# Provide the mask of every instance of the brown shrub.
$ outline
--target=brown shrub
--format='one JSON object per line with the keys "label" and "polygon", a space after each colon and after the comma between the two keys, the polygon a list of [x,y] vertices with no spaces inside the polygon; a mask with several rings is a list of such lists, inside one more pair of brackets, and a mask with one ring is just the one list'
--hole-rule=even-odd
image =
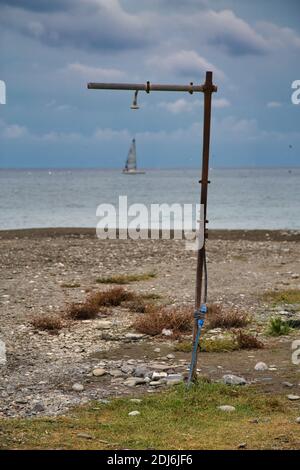
{"label": "brown shrub", "polygon": [[143,315],[136,319],[134,326],[137,331],[152,336],[161,335],[163,329],[168,329],[173,331],[172,337],[174,338],[178,337],[184,333],[190,333],[193,322],[193,317],[191,309],[186,307],[176,308],[164,307],[163,309],[155,308],[148,311]]}
{"label": "brown shrub", "polygon": [[235,336],[238,346],[239,349],[260,349],[264,348],[264,346],[263,342],[259,340],[256,336],[246,333],[240,330],[235,333]]}
{"label": "brown shrub", "polygon": [[54,333],[61,329],[64,325],[62,319],[57,316],[58,315],[44,314],[46,315],[41,314],[37,316],[32,318],[30,322],[34,328],[41,330],[45,330]]}
{"label": "brown shrub", "polygon": [[66,316],[71,319],[76,320],[80,320],[93,319],[97,317],[99,310],[98,306],[94,303],[88,301],[84,303],[73,303],[69,305],[66,312]]}
{"label": "brown shrub", "polygon": [[217,304],[212,304],[208,306],[208,316],[209,326],[211,329],[218,328],[227,328],[225,329],[234,328],[238,328],[245,327],[250,321],[249,316],[244,312],[239,312],[238,310],[234,309],[223,310],[221,306]]}
{"label": "brown shrub", "polygon": [[122,302],[132,300],[135,298],[134,294],[125,290],[124,288],[120,287],[115,287],[106,291],[95,292],[90,295],[87,301],[88,302],[99,307],[115,306],[119,306]]}

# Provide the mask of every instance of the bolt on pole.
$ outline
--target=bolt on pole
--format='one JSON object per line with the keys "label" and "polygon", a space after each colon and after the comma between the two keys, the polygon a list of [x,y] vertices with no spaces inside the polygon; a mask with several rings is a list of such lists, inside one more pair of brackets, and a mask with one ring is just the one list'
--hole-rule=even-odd
{"label": "bolt on pole", "polygon": [[[203,133],[202,167],[201,185],[201,191],[200,202],[203,208],[203,214],[204,220],[202,225],[204,228],[203,246],[197,250],[197,261],[195,299],[195,309],[198,310],[200,308],[202,300],[202,292],[203,276],[205,257],[205,245],[207,237],[207,222],[206,218],[207,212],[207,202],[209,162],[210,137],[211,121],[211,111],[212,93],[217,91],[217,87],[213,83],[213,72],[207,71],[204,85],[194,85],[192,82],[188,85],[151,84],[148,80],[145,84],[123,83],[88,83],[87,88],[92,89],[119,90],[132,90],[136,92],[141,91],[148,93],[152,91],[160,91],[187,92],[191,94],[201,91],[204,95],[204,110]],[[193,333],[193,341],[195,343],[198,326],[197,320],[195,318]],[[195,380],[197,373],[197,356],[192,373],[193,380]]]}

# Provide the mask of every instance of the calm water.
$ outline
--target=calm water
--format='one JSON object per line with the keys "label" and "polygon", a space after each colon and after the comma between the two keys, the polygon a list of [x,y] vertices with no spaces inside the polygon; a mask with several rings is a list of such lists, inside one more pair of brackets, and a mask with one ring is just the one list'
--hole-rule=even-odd
{"label": "calm water", "polygon": [[[96,227],[96,208],[101,203],[117,204],[119,195],[128,195],[128,203],[196,203],[199,199],[198,170],[149,170],[145,175],[127,176],[116,170],[53,170],[49,172],[45,170],[0,170],[0,229],[44,227]],[[291,170],[285,169],[213,169],[210,173],[208,216],[210,228],[235,228],[300,229],[300,168]]]}

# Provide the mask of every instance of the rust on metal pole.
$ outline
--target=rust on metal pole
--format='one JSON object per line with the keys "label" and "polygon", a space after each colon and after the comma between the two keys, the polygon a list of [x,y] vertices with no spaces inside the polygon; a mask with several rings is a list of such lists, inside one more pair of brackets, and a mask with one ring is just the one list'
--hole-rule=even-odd
{"label": "rust on metal pole", "polygon": [[[200,202],[203,209],[202,213],[204,220],[202,225],[204,230],[203,245],[197,252],[196,286],[195,299],[195,310],[200,309],[202,298],[202,287],[205,251],[205,244],[207,236],[207,231],[206,226],[207,222],[206,218],[207,210],[207,193],[208,187],[209,157],[210,139],[211,117],[211,106],[212,92],[216,91],[216,88],[213,84],[213,76],[212,72],[206,72],[206,79],[203,87],[204,99],[204,111],[203,134],[202,170],[202,174],[200,182],[201,184],[201,195]],[[196,318],[194,322],[193,339],[195,343],[198,326],[198,321]],[[195,379],[197,374],[197,351],[196,354],[196,359],[192,373],[192,378]]]}

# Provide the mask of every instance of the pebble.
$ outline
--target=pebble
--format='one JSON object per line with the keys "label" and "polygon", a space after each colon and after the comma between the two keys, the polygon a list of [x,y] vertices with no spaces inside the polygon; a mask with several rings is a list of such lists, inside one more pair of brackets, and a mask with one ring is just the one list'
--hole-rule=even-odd
{"label": "pebble", "polygon": [[145,377],[150,375],[149,369],[146,367],[142,366],[138,366],[134,371],[134,376],[137,377]]}
{"label": "pebble", "polygon": [[228,405],[220,405],[222,406],[218,406],[218,409],[225,412],[232,412],[236,410],[234,406]]}
{"label": "pebble", "polygon": [[171,353],[166,356],[168,360],[169,359],[175,359],[175,355]]}
{"label": "pebble", "polygon": [[227,374],[223,376],[223,380],[225,384],[232,385],[244,385],[247,383],[245,379],[242,377],[230,374]]}
{"label": "pebble", "polygon": [[156,380],[160,380],[161,378],[165,378],[169,375],[165,372],[153,372],[151,379],[154,381]]}
{"label": "pebble", "polygon": [[91,440],[95,438],[91,435],[86,433],[79,433],[78,432],[77,437],[86,439]]}
{"label": "pebble", "polygon": [[300,424],[300,417],[297,417],[296,419],[296,423]]}
{"label": "pebble", "polygon": [[129,411],[128,416],[136,416],[140,415],[140,412],[136,410],[130,412]]}
{"label": "pebble", "polygon": [[173,335],[173,331],[170,329],[163,329],[161,333],[163,334],[161,335],[167,336],[171,336]]}
{"label": "pebble", "polygon": [[288,399],[293,401],[300,400],[300,396],[291,394],[287,396]]}
{"label": "pebble", "polygon": [[92,372],[93,376],[98,377],[100,377],[106,374],[106,373],[105,369],[101,368],[95,368]]}
{"label": "pebble", "polygon": [[72,387],[73,390],[79,392],[84,390],[84,386],[82,384],[78,383],[74,383]]}
{"label": "pebble", "polygon": [[145,383],[145,380],[141,378],[137,378],[131,377],[124,382],[124,385],[131,387]]}
{"label": "pebble", "polygon": [[100,320],[95,324],[95,328],[98,329],[110,329],[112,326],[112,322],[104,320]]}
{"label": "pebble", "polygon": [[144,334],[134,333],[127,333],[126,335],[125,333],[125,338],[131,341],[136,341],[142,339],[144,336]]}
{"label": "pebble", "polygon": [[266,363],[262,362],[258,362],[255,366],[254,369],[258,371],[263,371],[268,370],[268,367]]}
{"label": "pebble", "polygon": [[130,402],[135,403],[142,403],[142,399],[133,398],[129,400]]}
{"label": "pebble", "polygon": [[289,382],[283,382],[282,385],[286,387],[290,388],[294,386],[294,384]]}

